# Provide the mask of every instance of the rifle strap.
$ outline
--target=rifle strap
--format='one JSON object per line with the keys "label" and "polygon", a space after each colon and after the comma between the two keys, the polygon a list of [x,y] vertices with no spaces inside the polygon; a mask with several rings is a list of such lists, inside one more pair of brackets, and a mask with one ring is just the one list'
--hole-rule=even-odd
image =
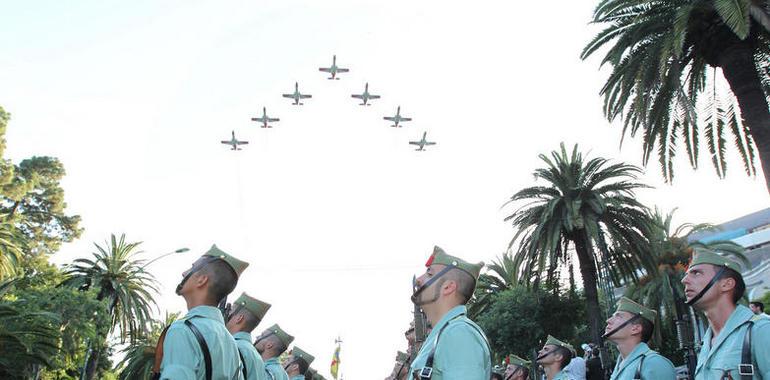
{"label": "rifle strap", "polygon": [[641,375],[643,363],[646,356],[646,354],[642,354],[633,379],[636,380],[642,380],[642,373]]}
{"label": "rifle strap", "polygon": [[189,320],[185,320],[184,323],[191,330],[195,336],[199,344],[204,357],[205,373],[206,374],[205,379],[210,380],[212,379],[212,371],[211,356],[208,347],[204,338],[200,331]]}
{"label": "rifle strap", "polygon": [[244,380],[248,379],[247,374],[247,370],[245,360],[243,354],[240,349],[239,347],[238,350],[238,351],[241,362],[243,375]]}
{"label": "rifle strap", "polygon": [[155,351],[154,361],[151,374],[151,380],[160,380],[160,369],[163,357],[163,347],[167,331],[171,325],[168,325],[163,329],[159,338],[156,346]]}
{"label": "rifle strap", "polygon": [[742,380],[751,380],[755,374],[752,356],[752,328],[757,317],[752,317],[752,319],[746,322],[747,328],[742,345],[741,358],[741,362],[739,365],[739,374]]}

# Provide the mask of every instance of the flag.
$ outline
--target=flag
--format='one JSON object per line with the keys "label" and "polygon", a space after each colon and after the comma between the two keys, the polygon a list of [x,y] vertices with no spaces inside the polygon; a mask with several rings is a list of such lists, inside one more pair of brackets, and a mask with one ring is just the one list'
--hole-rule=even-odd
{"label": "flag", "polygon": [[335,380],[338,378],[338,372],[340,361],[340,346],[339,344],[336,348],[332,358],[330,371],[332,376]]}

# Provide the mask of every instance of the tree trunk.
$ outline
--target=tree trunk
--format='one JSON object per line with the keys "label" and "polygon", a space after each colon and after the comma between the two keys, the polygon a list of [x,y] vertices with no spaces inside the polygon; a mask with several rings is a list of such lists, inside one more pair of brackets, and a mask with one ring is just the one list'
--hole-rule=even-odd
{"label": "tree trunk", "polygon": [[580,230],[573,240],[578,258],[586,298],[588,323],[591,340],[598,345],[601,344],[601,326],[602,324],[601,311],[599,303],[597,285],[597,271],[593,254],[590,250],[590,246],[585,230]]}
{"label": "tree trunk", "polygon": [[770,193],[770,112],[766,98],[761,86],[761,82],[754,63],[752,42],[750,38],[730,45],[719,57],[719,64],[728,83],[738,102],[744,123],[749,129],[752,138],[757,148],[757,152],[768,191]]}

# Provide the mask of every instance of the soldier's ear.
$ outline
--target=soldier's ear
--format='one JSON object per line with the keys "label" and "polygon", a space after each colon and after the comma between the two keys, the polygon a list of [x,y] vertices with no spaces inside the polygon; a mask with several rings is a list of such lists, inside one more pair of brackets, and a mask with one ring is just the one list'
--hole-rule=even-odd
{"label": "soldier's ear", "polygon": [[197,288],[198,287],[203,287],[207,285],[209,281],[209,276],[206,274],[197,273],[194,276],[194,280]]}

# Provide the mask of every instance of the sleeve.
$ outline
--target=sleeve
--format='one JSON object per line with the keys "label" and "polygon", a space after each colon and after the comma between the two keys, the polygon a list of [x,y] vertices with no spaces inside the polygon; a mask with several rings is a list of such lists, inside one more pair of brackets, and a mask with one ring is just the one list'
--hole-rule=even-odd
{"label": "sleeve", "polygon": [[645,359],[642,370],[643,378],[647,379],[662,380],[676,380],[676,372],[671,362],[659,355],[654,355]]}
{"label": "sleeve", "polygon": [[196,372],[200,365],[199,353],[197,351],[198,344],[190,331],[180,324],[174,324],[167,332],[163,346],[164,354],[161,365],[161,380],[193,380],[197,379]]}
{"label": "sleeve", "polygon": [[752,332],[752,353],[756,362],[756,371],[758,371],[762,379],[770,379],[770,352],[767,348],[770,343],[770,323],[756,323]]}
{"label": "sleeve", "polygon": [[440,337],[438,346],[434,358],[434,367],[441,371],[443,380],[489,380],[490,374],[487,370],[491,365],[490,359],[487,355],[483,340],[471,326],[464,323],[459,323],[447,328]]}

